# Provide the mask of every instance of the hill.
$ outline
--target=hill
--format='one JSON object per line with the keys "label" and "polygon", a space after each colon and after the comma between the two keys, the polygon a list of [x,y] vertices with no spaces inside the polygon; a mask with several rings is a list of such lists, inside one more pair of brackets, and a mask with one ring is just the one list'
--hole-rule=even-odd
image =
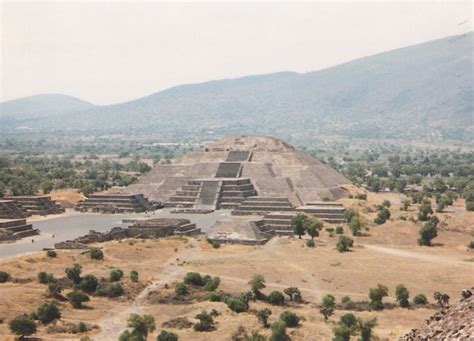
{"label": "hill", "polygon": [[[473,36],[472,32],[378,54],[359,59],[327,69],[303,74],[289,72],[222,80],[179,86],[132,101],[114,105],[88,108],[71,114],[56,113],[43,119],[27,122],[32,128],[45,129],[97,129],[125,131],[142,130],[183,135],[204,133],[210,130],[218,134],[270,134],[284,138],[305,138],[315,134],[340,134],[348,136],[380,137],[437,136],[466,139],[473,135]],[[15,116],[3,107],[6,116]]]}

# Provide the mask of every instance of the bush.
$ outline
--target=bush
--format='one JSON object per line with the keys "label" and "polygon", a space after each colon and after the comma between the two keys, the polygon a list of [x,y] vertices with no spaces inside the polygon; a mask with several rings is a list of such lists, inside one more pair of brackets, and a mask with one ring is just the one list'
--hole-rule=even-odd
{"label": "bush", "polygon": [[361,341],[368,341],[372,340],[372,329],[377,325],[376,318],[365,321],[359,320],[359,330],[361,335],[360,340]]}
{"label": "bush", "polygon": [[90,258],[96,260],[102,260],[104,256],[103,251],[101,249],[97,248],[91,248],[89,254],[90,254]]}
{"label": "bush", "polygon": [[413,299],[413,304],[418,305],[423,305],[428,303],[427,297],[423,294],[417,294]]}
{"label": "bush", "polygon": [[133,282],[138,282],[139,276],[138,272],[134,270],[133,269],[130,273],[130,280]]}
{"label": "bush", "polygon": [[97,278],[93,275],[89,274],[84,276],[81,280],[79,284],[79,288],[86,292],[90,293],[95,292],[98,286],[99,282]]}
{"label": "bush", "polygon": [[269,328],[268,319],[272,313],[270,309],[266,308],[259,310],[256,313],[257,318],[264,328]]}
{"label": "bush", "polygon": [[178,341],[178,337],[177,334],[171,332],[163,331],[157,336],[157,341]]}
{"label": "bush", "polygon": [[353,236],[360,236],[361,233],[360,232],[362,228],[363,224],[361,219],[358,215],[354,217],[353,217],[349,223],[349,228]]}
{"label": "bush", "polygon": [[352,313],[341,315],[339,323],[346,326],[347,327],[352,329],[356,327],[357,325],[358,320],[357,319]]}
{"label": "bush", "polygon": [[80,264],[75,263],[72,267],[66,268],[65,271],[66,274],[68,279],[69,279],[75,284],[79,284],[81,279],[81,276],[80,276],[82,268]]}
{"label": "bush", "polygon": [[273,305],[280,305],[284,303],[284,296],[281,292],[277,291],[272,291],[268,297],[268,302]]}
{"label": "bush", "polygon": [[311,248],[315,247],[315,243],[314,240],[311,239],[306,241],[306,246]]}
{"label": "bush", "polygon": [[212,291],[210,293],[209,291],[208,297],[209,301],[213,302],[217,302],[221,301],[222,295],[219,293]]}
{"label": "bush", "polygon": [[106,296],[110,297],[110,298],[122,296],[124,292],[122,285],[118,283],[110,283],[106,288]]}
{"label": "bush", "polygon": [[324,317],[326,321],[330,315],[331,316],[333,313],[334,312],[335,300],[334,296],[327,294],[329,295],[324,296],[322,300],[322,307],[320,308],[320,312]]}
{"label": "bush", "polygon": [[468,247],[471,249],[474,249],[474,240],[471,240],[469,244],[468,243]]}
{"label": "bush", "polygon": [[437,235],[437,228],[438,220],[436,217],[432,218],[431,218],[429,222],[425,223],[424,225],[419,231],[420,238],[418,240],[418,244],[424,246],[431,246],[431,240],[435,238]]}
{"label": "bush", "polygon": [[345,296],[341,298],[341,303],[344,309],[349,310],[354,308],[354,304],[350,297],[349,296]]}
{"label": "bush", "polygon": [[201,277],[200,273],[194,272],[187,272],[184,278],[184,283],[187,284],[191,284],[197,286],[202,286],[205,284],[202,277]]}
{"label": "bush", "polygon": [[346,326],[347,325],[341,324],[340,323],[335,327],[333,328],[333,332],[334,336],[333,340],[336,341],[350,341],[351,334],[353,333],[353,329]]}
{"label": "bush", "polygon": [[355,198],[355,199],[362,200],[367,200],[367,194],[363,193],[356,193]]}
{"label": "bush", "polygon": [[183,296],[188,294],[188,289],[186,285],[182,282],[178,282],[175,286],[175,293],[180,296]]}
{"label": "bush", "polygon": [[53,258],[57,257],[57,252],[53,250],[48,250],[46,253],[47,256],[51,258]]}
{"label": "bush", "polygon": [[302,319],[301,317],[290,311],[284,311],[284,312],[280,314],[280,320],[285,323],[286,326],[289,327],[297,327],[299,323]]}
{"label": "bush", "polygon": [[466,205],[465,203],[466,209],[468,211],[474,211],[474,201],[466,201]]}
{"label": "bush", "polygon": [[82,321],[77,324],[77,325],[72,328],[72,333],[83,333],[87,331],[88,331],[87,325],[83,322]]}
{"label": "bush", "polygon": [[8,273],[4,271],[0,271],[0,283],[4,283],[8,281],[10,278],[10,277],[9,273]]}
{"label": "bush", "polygon": [[60,318],[61,316],[60,310],[59,310],[58,306],[54,303],[45,303],[39,307],[36,312],[35,315],[40,322],[44,324],[47,324],[52,321]]}
{"label": "bush", "polygon": [[61,292],[62,291],[62,287],[58,284],[54,282],[52,282],[48,284],[47,294],[53,297],[54,297],[58,296]]}
{"label": "bush", "polygon": [[215,277],[211,278],[210,277],[206,279],[203,289],[206,291],[215,291],[218,287],[220,283],[220,279],[219,277]]}
{"label": "bush", "polygon": [[214,249],[216,249],[220,248],[221,244],[217,241],[212,241],[212,242],[211,244]]}
{"label": "bush", "polygon": [[247,306],[243,299],[240,297],[231,297],[226,300],[226,303],[228,307],[228,308],[235,312],[239,313],[245,311],[247,308]]}
{"label": "bush", "polygon": [[251,291],[255,293],[258,296],[256,297],[261,296],[260,290],[266,287],[265,284],[265,280],[263,276],[259,274],[255,274],[248,283],[251,287]]}
{"label": "bush", "polygon": [[118,269],[114,269],[110,272],[109,279],[112,282],[120,281],[121,280],[123,276],[123,272],[122,270],[117,268]]}
{"label": "bush", "polygon": [[382,303],[382,299],[388,295],[388,289],[385,285],[377,284],[379,285],[375,288],[371,288],[369,291],[369,297],[372,301],[368,304],[372,309],[379,310],[385,309],[384,308],[384,304]]}
{"label": "bush", "polygon": [[210,331],[214,329],[214,321],[211,315],[206,312],[205,310],[200,313],[194,317],[200,321],[194,325],[194,330],[199,331]]}
{"label": "bush", "polygon": [[342,252],[346,252],[350,250],[350,249],[353,245],[353,241],[351,238],[343,236],[340,236],[336,245],[337,250],[342,253]]}
{"label": "bush", "polygon": [[66,295],[69,301],[73,307],[77,309],[82,308],[82,304],[83,302],[87,302],[90,300],[88,295],[81,291],[75,291],[77,290],[70,292]]}
{"label": "bush", "polygon": [[154,318],[150,315],[145,315],[141,316],[137,314],[131,314],[127,322],[127,326],[133,330],[129,331],[127,330],[120,335],[119,340],[122,341],[145,341],[149,333],[153,332],[155,329],[155,322]]}
{"label": "bush", "polygon": [[344,232],[344,230],[342,226],[337,226],[335,229],[335,233],[338,234],[343,234]]}
{"label": "bush", "polygon": [[31,319],[28,316],[24,315],[25,316],[20,316],[16,317],[10,321],[9,326],[10,331],[14,334],[18,335],[21,337],[28,336],[33,334],[36,333],[37,329],[36,322]]}
{"label": "bush", "polygon": [[284,322],[278,321],[273,323],[272,323],[270,327],[272,332],[270,339],[270,341],[283,341],[287,339],[286,330],[286,325]]}
{"label": "bush", "polygon": [[39,283],[43,284],[47,284],[54,281],[54,277],[52,273],[40,272],[37,275],[37,279]]}
{"label": "bush", "polygon": [[399,303],[400,307],[402,307],[404,308],[409,306],[409,299],[408,301],[409,296],[409,292],[407,288],[402,284],[398,284],[396,288],[395,293],[396,298]]}

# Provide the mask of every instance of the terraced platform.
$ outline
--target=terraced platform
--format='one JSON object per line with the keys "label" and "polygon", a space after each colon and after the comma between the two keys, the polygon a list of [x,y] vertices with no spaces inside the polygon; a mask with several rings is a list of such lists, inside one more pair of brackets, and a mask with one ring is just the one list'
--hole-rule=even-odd
{"label": "terraced platform", "polygon": [[6,197],[7,200],[12,200],[19,209],[24,212],[27,216],[34,215],[39,215],[60,214],[65,211],[64,207],[51,200],[51,197],[47,196],[13,196],[11,197]]}
{"label": "terraced platform", "polygon": [[300,213],[304,213],[312,215],[328,223],[339,224],[345,222],[344,213],[345,209],[340,203],[334,202],[309,202],[308,204],[300,207],[296,207],[296,211]]}
{"label": "terraced platform", "polygon": [[155,210],[156,206],[141,194],[93,194],[84,200],[79,202],[75,207],[75,211],[86,212],[117,213],[138,213]]}
{"label": "terraced platform", "polygon": [[13,200],[0,200],[0,219],[17,219],[26,218],[27,216],[26,212],[22,210],[17,206]]}
{"label": "terraced platform", "polygon": [[0,219],[0,241],[11,241],[20,239],[26,237],[37,235],[39,234],[39,229],[33,229],[32,224],[28,224],[25,219]]}
{"label": "terraced platform", "polygon": [[234,215],[250,215],[263,216],[271,212],[294,212],[295,210],[288,198],[280,197],[261,197],[257,196],[247,198],[241,202],[241,204],[234,209],[231,214]]}

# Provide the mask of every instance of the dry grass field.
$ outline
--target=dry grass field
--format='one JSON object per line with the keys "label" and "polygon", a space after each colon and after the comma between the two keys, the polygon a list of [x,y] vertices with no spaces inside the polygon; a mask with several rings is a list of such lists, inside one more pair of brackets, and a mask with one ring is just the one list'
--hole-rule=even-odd
{"label": "dry grass field", "polygon": [[[354,247],[351,252],[339,253],[335,248],[337,237],[323,230],[314,248],[307,248],[304,240],[282,237],[273,239],[263,246],[224,245],[215,250],[204,240],[193,239],[127,240],[102,244],[105,256],[103,261],[93,260],[78,251],[59,251],[56,259],[40,253],[0,262],[0,270],[7,271],[16,279],[33,279],[25,283],[6,282],[0,285],[0,295],[3,303],[0,308],[0,339],[13,339],[8,330],[8,321],[17,315],[31,312],[47,299],[45,295],[46,286],[36,282],[36,274],[40,271],[52,272],[56,278],[64,277],[64,268],[78,262],[83,266],[82,274],[93,274],[99,277],[107,277],[112,268],[119,267],[124,271],[125,296],[114,299],[93,296],[84,309],[73,309],[68,302],[60,302],[62,317],[59,323],[83,321],[97,327],[86,334],[95,340],[115,340],[126,327],[126,320],[131,313],[150,314],[155,318],[157,330],[148,337],[151,341],[163,329],[175,332],[183,340],[229,340],[241,325],[248,331],[256,330],[269,337],[270,331],[261,327],[255,315],[255,310],[267,307],[273,311],[269,322],[276,321],[283,310],[291,310],[306,318],[298,328],[287,328],[292,340],[331,340],[332,330],[340,315],[349,312],[337,309],[327,322],[319,312],[319,303],[324,295],[332,293],[340,303],[340,298],[347,295],[354,301],[368,301],[368,290],[380,283],[389,287],[389,295],[383,302],[395,302],[394,295],[395,287],[402,282],[409,290],[411,298],[418,293],[424,293],[432,303],[434,290],[448,293],[453,301],[458,299],[462,289],[471,287],[474,279],[474,253],[466,247],[472,237],[473,212],[466,212],[461,199],[446,213],[440,214],[440,230],[433,247],[419,247],[416,241],[421,224],[398,219],[402,215],[416,214],[417,210],[414,206],[407,212],[399,210],[400,196],[392,194],[369,194],[367,201],[343,199],[344,206],[357,208],[367,220],[369,228],[362,237],[354,237]],[[261,302],[250,302],[250,310],[239,314],[230,311],[224,303],[202,300],[203,293],[192,294],[192,299],[180,303],[168,298],[174,296],[174,285],[188,270],[221,277],[220,291],[237,294],[249,289],[247,282],[255,274],[262,274],[266,281],[265,294],[294,285],[301,290],[304,303],[286,302],[285,306],[274,306]],[[420,324],[436,311],[433,306],[405,309],[398,307],[381,311],[352,312],[357,316],[365,319],[376,317],[378,323],[373,332],[379,340],[395,340]],[[216,309],[220,314],[215,318],[216,330],[212,332],[197,332],[190,328],[161,327],[163,323],[179,317],[195,322],[194,316],[204,309],[209,310]],[[387,198],[391,201],[391,220],[380,226],[370,223],[375,215],[375,206]],[[37,335],[45,340],[77,339],[84,334],[47,334],[46,327],[41,326]],[[131,270],[137,270],[140,275],[139,283],[132,283],[127,276]],[[345,235],[351,235],[345,226]]]}

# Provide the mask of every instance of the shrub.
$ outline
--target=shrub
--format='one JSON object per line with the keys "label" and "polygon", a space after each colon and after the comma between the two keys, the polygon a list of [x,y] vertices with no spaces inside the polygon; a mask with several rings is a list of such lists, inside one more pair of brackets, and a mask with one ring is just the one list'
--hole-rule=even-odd
{"label": "shrub", "polygon": [[357,215],[358,216],[353,217],[349,223],[349,228],[353,236],[358,236],[361,234],[360,232],[362,228],[363,224],[361,218]]}
{"label": "shrub", "polygon": [[418,305],[423,305],[428,303],[427,297],[423,294],[417,294],[413,299],[413,304]]}
{"label": "shrub", "polygon": [[290,311],[284,311],[284,312],[280,314],[280,320],[285,323],[286,326],[289,327],[297,327],[299,323],[302,319],[301,317]]}
{"label": "shrub", "polygon": [[360,336],[360,341],[368,341],[372,340],[372,329],[377,325],[376,318],[365,321],[359,320],[358,327],[360,332],[361,338]]}
{"label": "shrub", "polygon": [[104,256],[103,251],[101,249],[97,248],[91,248],[89,254],[90,254],[90,258],[96,260],[102,260]]}
{"label": "shrub", "polygon": [[41,323],[46,324],[61,317],[61,315],[60,311],[58,307],[55,303],[45,303],[39,307],[34,315]]}
{"label": "shrub", "polygon": [[211,244],[214,249],[216,249],[220,248],[221,245],[220,242],[214,240]]}
{"label": "shrub", "polygon": [[51,258],[53,258],[57,257],[57,252],[53,250],[48,250],[46,253],[47,256]]}
{"label": "shrub", "polygon": [[380,310],[384,309],[384,304],[382,303],[382,299],[388,295],[388,289],[385,285],[377,284],[379,285],[375,288],[371,288],[369,291],[369,299],[370,297],[371,301],[369,304],[370,307],[376,310]]}
{"label": "shrub", "polygon": [[409,292],[407,288],[402,284],[398,284],[396,288],[395,293],[396,298],[399,303],[400,307],[402,307],[404,308],[409,306],[409,302],[408,300],[409,296]]}
{"label": "shrub", "polygon": [[10,274],[4,271],[0,271],[0,283],[3,283],[7,282],[10,278]]}
{"label": "shrub", "polygon": [[81,279],[81,276],[80,276],[82,268],[80,264],[75,263],[72,267],[66,268],[65,271],[66,274],[68,279],[69,279],[75,284],[79,284]]}
{"label": "shrub", "polygon": [[123,276],[123,272],[122,270],[117,268],[118,269],[114,269],[110,272],[109,279],[112,282],[120,281],[121,280]]}
{"label": "shrub", "polygon": [[26,315],[22,315],[24,316],[20,316],[16,317],[10,321],[9,326],[10,331],[14,334],[19,335],[22,339],[24,336],[28,336],[33,334],[36,333],[37,329],[36,323]]}
{"label": "shrub", "polygon": [[139,276],[138,272],[134,270],[133,269],[130,273],[130,280],[133,282],[138,282]]}
{"label": "shrub", "polygon": [[81,280],[79,284],[79,288],[86,292],[91,293],[95,291],[96,291],[99,282],[97,278],[93,275],[90,274],[86,275],[81,279]]}
{"label": "shrub", "polygon": [[219,293],[212,291],[210,293],[209,291],[208,297],[209,301],[213,302],[217,302],[221,301],[222,295]]}
{"label": "shrub", "polygon": [[306,246],[312,248],[316,247],[315,246],[315,244],[314,240],[311,239],[306,241]]}
{"label": "shrub", "polygon": [[272,313],[270,309],[266,308],[259,310],[256,313],[257,318],[264,328],[269,328],[268,319]]}
{"label": "shrub", "polygon": [[131,328],[131,331],[126,330],[120,335],[119,340],[122,341],[143,341],[147,339],[148,334],[154,331],[156,326],[155,327],[155,322],[154,318],[150,315],[145,315],[141,316],[137,314],[131,314],[127,322],[127,327]]}
{"label": "shrub", "polygon": [[468,247],[471,249],[474,249],[474,240],[471,240],[469,244],[468,243]]}
{"label": "shrub", "polygon": [[324,296],[322,300],[322,307],[320,308],[320,312],[324,317],[326,321],[330,315],[331,316],[333,313],[334,312],[335,300],[334,296],[327,294],[329,295]]}
{"label": "shrub", "polygon": [[248,283],[251,287],[251,291],[255,293],[257,296],[261,296],[260,290],[266,287],[265,284],[265,280],[263,276],[259,274],[255,274]]}
{"label": "shrub", "polygon": [[345,296],[341,298],[341,303],[344,309],[349,310],[354,308],[354,304],[350,297],[349,296]]}
{"label": "shrub", "polygon": [[214,329],[214,321],[211,315],[206,312],[208,311],[203,310],[203,311],[194,317],[200,321],[194,325],[194,330],[199,331],[209,331]]}
{"label": "shrub", "polygon": [[50,296],[54,297],[58,296],[61,292],[62,291],[62,287],[58,284],[54,282],[52,282],[48,284],[47,292]]}
{"label": "shrub", "polygon": [[343,234],[344,232],[344,230],[342,226],[337,226],[335,229],[335,233],[338,234]]}
{"label": "shrub", "polygon": [[466,205],[465,203],[466,209],[468,211],[474,211],[474,201],[466,201]]}
{"label": "shrub", "polygon": [[355,198],[359,200],[367,200],[367,194],[363,193],[356,193]]}
{"label": "shrub", "polygon": [[283,292],[288,296],[289,296],[290,301],[294,301],[292,300],[299,302],[302,300],[301,291],[296,287],[289,287],[283,290]]}
{"label": "shrub", "polygon": [[425,223],[424,225],[419,231],[420,238],[418,240],[418,244],[424,246],[431,246],[431,240],[435,238],[437,235],[437,228],[438,220],[436,217],[432,218],[431,218],[429,222]]}
{"label": "shrub", "polygon": [[284,296],[281,292],[277,291],[272,291],[268,297],[268,302],[273,305],[280,305],[284,303]]}
{"label": "shrub", "polygon": [[123,295],[124,291],[122,286],[118,283],[110,283],[106,288],[106,296],[107,296],[111,298],[116,297]]}
{"label": "shrub", "polygon": [[356,317],[351,313],[341,315],[339,323],[346,326],[347,327],[352,329],[356,327],[358,321]]}
{"label": "shrub", "polygon": [[341,324],[340,323],[335,327],[333,328],[333,332],[334,336],[333,340],[336,341],[349,341],[352,333],[353,333],[353,329],[346,326],[347,325]]}
{"label": "shrub", "polygon": [[157,336],[157,341],[178,341],[178,337],[177,334],[171,332],[163,331]]}
{"label": "shrub", "polygon": [[188,293],[188,289],[186,285],[182,282],[178,282],[175,286],[175,293],[180,296],[187,295]]}
{"label": "shrub", "polygon": [[283,341],[287,339],[286,329],[286,325],[284,322],[278,321],[273,323],[272,323],[270,327],[272,332],[270,339],[270,341]]}
{"label": "shrub", "polygon": [[200,274],[201,273],[193,272],[187,272],[184,278],[184,283],[187,284],[191,284],[197,286],[203,286],[204,284],[204,282]]}
{"label": "shrub", "polygon": [[337,250],[342,253],[342,252],[346,252],[350,250],[350,249],[353,245],[353,241],[351,238],[344,236],[340,236],[336,245]]}
{"label": "shrub", "polygon": [[75,291],[77,290],[70,292],[66,295],[69,301],[73,307],[77,309],[82,308],[82,304],[83,302],[87,302],[90,300],[88,295],[81,291]]}
{"label": "shrub", "polygon": [[87,331],[88,331],[87,325],[83,322],[82,321],[77,324],[77,325],[72,328],[72,333],[83,333]]}
{"label": "shrub", "polygon": [[228,308],[235,312],[239,313],[244,311],[248,308],[247,307],[244,301],[241,297],[231,297],[226,300],[226,303],[228,307]]}
{"label": "shrub", "polygon": [[52,273],[40,272],[37,275],[37,279],[39,283],[43,284],[47,284],[54,281],[54,277]]}
{"label": "shrub", "polygon": [[211,278],[209,277],[206,281],[203,288],[206,291],[215,291],[218,287],[220,283],[220,279],[219,277],[215,277]]}

